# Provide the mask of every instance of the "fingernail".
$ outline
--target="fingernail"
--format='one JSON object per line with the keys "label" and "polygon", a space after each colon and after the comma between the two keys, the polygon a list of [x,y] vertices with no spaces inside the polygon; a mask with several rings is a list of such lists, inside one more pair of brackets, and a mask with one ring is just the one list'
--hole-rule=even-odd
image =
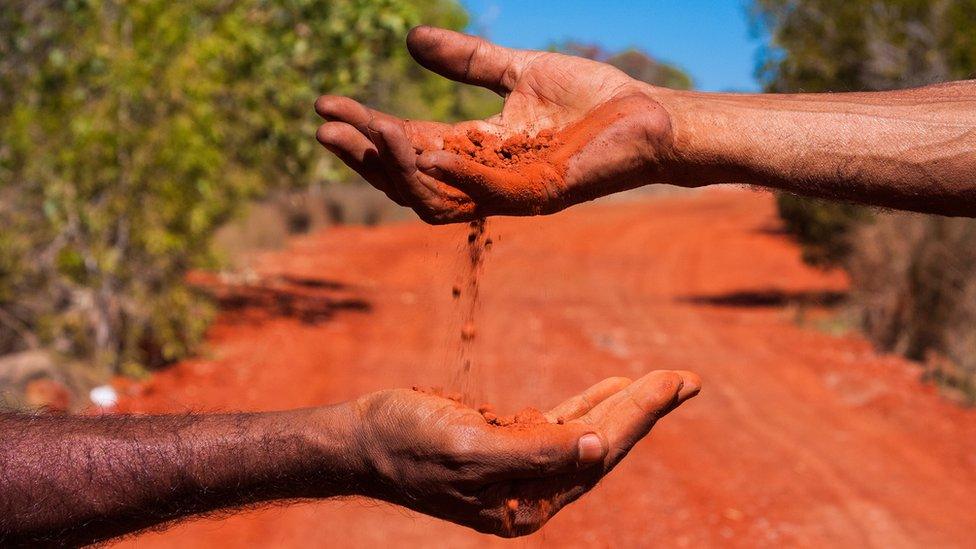
{"label": "fingernail", "polygon": [[596,434],[590,433],[581,437],[578,442],[579,463],[592,463],[601,460],[604,452],[603,445],[599,437]]}

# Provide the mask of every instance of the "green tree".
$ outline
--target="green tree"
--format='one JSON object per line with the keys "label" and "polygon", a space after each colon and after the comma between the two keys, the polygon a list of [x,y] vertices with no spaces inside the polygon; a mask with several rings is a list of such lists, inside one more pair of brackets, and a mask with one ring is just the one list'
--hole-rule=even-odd
{"label": "green tree", "polygon": [[132,372],[184,356],[199,339],[207,323],[208,302],[184,281],[188,269],[214,265],[210,244],[214,231],[248,200],[276,188],[302,186],[335,178],[341,169],[318,149],[313,137],[317,122],[310,106],[319,93],[346,94],[381,103],[395,103],[403,98],[386,91],[402,84],[419,98],[411,106],[421,115],[445,116],[462,109],[449,86],[407,65],[402,40],[408,28],[422,21],[459,29],[467,23],[464,11],[452,0],[200,0],[176,3],[166,0],[10,0],[0,7],[0,156],[0,352],[38,344],[92,360],[101,367]]}
{"label": "green tree", "polygon": [[577,42],[571,40],[551,46],[551,50],[607,63],[619,69],[633,78],[654,85],[675,89],[693,89],[693,82],[690,76],[680,68],[674,65],[654,59],[645,51],[635,48],[630,48],[615,52],[609,52],[599,45]]}

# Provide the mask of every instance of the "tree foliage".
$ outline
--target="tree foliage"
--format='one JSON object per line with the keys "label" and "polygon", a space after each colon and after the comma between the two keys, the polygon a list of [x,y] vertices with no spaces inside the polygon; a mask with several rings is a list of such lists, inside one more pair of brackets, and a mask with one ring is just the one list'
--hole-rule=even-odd
{"label": "tree foliage", "polygon": [[213,232],[247,200],[279,187],[298,187],[349,176],[314,143],[316,119],[311,106],[320,93],[346,94],[389,107],[409,96],[406,110],[414,115],[446,117],[483,104],[476,98],[458,100],[450,85],[408,64],[402,40],[409,27],[424,22],[460,29],[466,22],[464,11],[452,0],[196,0],[188,3],[159,0],[11,0],[0,4],[0,265],[0,351],[47,344],[110,369],[132,371],[181,357],[197,342],[207,322],[208,302],[184,282],[187,269],[213,265],[210,243]]}
{"label": "tree foliage", "polygon": [[654,59],[647,52],[635,48],[631,48],[616,52],[607,51],[600,45],[583,43],[574,41],[569,41],[552,46],[552,50],[607,63],[619,69],[633,78],[650,84],[675,89],[693,89],[693,82],[690,76],[677,66]]}
{"label": "tree foliage", "polygon": [[768,91],[791,92],[865,91],[905,88],[943,81],[971,78],[976,68],[976,0],[755,0],[753,11],[757,30],[768,39],[761,55],[759,75]]}

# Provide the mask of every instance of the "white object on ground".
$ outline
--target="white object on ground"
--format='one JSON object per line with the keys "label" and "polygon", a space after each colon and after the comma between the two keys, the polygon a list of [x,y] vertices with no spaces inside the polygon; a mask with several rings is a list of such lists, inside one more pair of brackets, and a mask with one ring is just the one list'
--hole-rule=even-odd
{"label": "white object on ground", "polygon": [[89,397],[92,403],[100,407],[107,408],[114,407],[118,401],[118,394],[114,388],[108,385],[102,385],[94,388],[90,391]]}

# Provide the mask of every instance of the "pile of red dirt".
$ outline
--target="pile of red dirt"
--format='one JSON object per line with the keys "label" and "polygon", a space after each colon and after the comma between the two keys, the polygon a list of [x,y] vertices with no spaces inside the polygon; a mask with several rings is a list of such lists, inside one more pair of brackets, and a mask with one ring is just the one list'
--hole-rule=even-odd
{"label": "pile of red dirt", "polygon": [[[489,425],[500,427],[522,427],[550,423],[544,414],[536,408],[530,407],[525,408],[515,414],[501,416],[495,413],[495,407],[489,404],[481,404],[477,409],[482,416]],[[458,392],[448,392],[439,387],[425,387],[413,386],[412,390],[426,394],[433,395],[449,399],[459,404],[464,405],[465,396]]]}
{"label": "pile of red dirt", "polygon": [[548,160],[550,150],[558,146],[553,130],[544,130],[533,137],[524,132],[504,139],[479,130],[470,130],[463,134],[448,136],[444,143],[444,149],[463,156],[489,167],[514,167],[522,163],[543,162]]}
{"label": "pile of red dirt", "polygon": [[[844,274],[805,267],[796,244],[782,234],[771,196],[748,191],[718,189],[650,200],[585,205],[545,218],[492,218],[494,246],[482,276],[476,338],[470,341],[482,370],[480,400],[510,411],[531,403],[543,410],[609,376],[636,377],[654,369],[693,370],[703,378],[703,393],[668,416],[594,490],[556,515],[542,531],[516,545],[635,547],[658,543],[673,547],[796,546],[968,547],[976,517],[976,410],[959,408],[920,380],[921,367],[900,358],[877,353],[864,338],[822,330],[816,303],[847,290]],[[275,297],[232,299],[209,333],[206,353],[157,373],[149,380],[125,390],[120,409],[143,412],[276,410],[341,402],[374,390],[417,385],[448,386],[457,364],[458,304],[450,292],[460,266],[458,245],[470,233],[470,226],[431,227],[415,223],[375,228],[342,227],[295,240],[289,249],[269,255],[255,267],[261,281],[273,281]],[[511,546],[512,542],[484,536],[462,527],[375,502],[346,499],[284,506],[196,520],[120,542],[131,547],[242,547]],[[312,294],[329,304],[328,314],[307,314]],[[272,306],[279,299],[302,306]]]}
{"label": "pile of red dirt", "polygon": [[542,412],[533,407],[528,407],[524,408],[516,414],[500,416],[494,412],[494,408],[488,405],[483,405],[478,409],[489,425],[504,427],[521,427],[535,425],[545,424],[549,422]]}

